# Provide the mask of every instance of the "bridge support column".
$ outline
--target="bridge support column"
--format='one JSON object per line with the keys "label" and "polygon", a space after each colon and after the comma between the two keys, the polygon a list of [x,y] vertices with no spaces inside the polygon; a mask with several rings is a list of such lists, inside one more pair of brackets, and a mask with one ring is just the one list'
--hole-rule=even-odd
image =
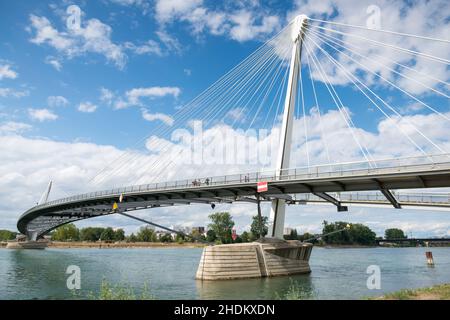
{"label": "bridge support column", "polygon": [[35,231],[28,231],[26,236],[28,241],[37,241],[37,232]]}
{"label": "bridge support column", "polygon": [[[301,56],[302,44],[307,23],[307,17],[303,15],[298,15],[292,23],[291,33],[293,44],[290,65],[289,76],[285,100],[283,116],[283,120],[280,133],[280,145],[278,153],[276,167],[277,173],[277,177],[281,179],[285,173],[282,171],[289,168],[290,154],[295,107],[295,100],[297,95],[298,85],[298,78],[301,71]],[[269,225],[269,236],[276,238],[283,239],[283,235],[285,215],[285,200],[277,199],[272,202]]]}

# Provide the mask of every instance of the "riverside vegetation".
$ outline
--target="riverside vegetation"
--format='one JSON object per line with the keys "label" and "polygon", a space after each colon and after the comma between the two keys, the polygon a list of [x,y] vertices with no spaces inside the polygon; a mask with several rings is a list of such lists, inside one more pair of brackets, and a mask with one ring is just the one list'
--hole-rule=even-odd
{"label": "riverside vegetation", "polygon": [[[168,232],[157,232],[151,227],[141,227],[138,232],[126,236],[124,230],[120,228],[114,229],[110,227],[105,228],[97,227],[78,228],[72,223],[61,226],[50,233],[51,239],[58,242],[119,242],[134,243],[138,242],[149,243],[176,243],[180,244],[200,241],[219,244],[240,243],[254,241],[268,234],[268,217],[264,217],[260,220],[258,216],[253,217],[251,226],[249,231],[244,231],[233,240],[232,230],[235,225],[233,218],[228,212],[219,212],[209,215],[210,222],[206,234],[201,234],[196,228],[186,237],[180,234],[173,235]],[[296,229],[292,230],[290,234],[283,236],[287,240],[296,240],[303,241],[307,240],[317,245],[351,245],[374,246],[377,239],[376,234],[369,227],[359,223],[353,224],[343,221],[333,222],[323,221],[322,234],[333,234],[321,237],[311,233],[298,234]],[[393,228],[385,230],[385,238],[407,238],[402,230]],[[0,241],[6,241],[14,239],[17,233],[6,230],[0,230]],[[332,233],[341,230],[342,232]]]}

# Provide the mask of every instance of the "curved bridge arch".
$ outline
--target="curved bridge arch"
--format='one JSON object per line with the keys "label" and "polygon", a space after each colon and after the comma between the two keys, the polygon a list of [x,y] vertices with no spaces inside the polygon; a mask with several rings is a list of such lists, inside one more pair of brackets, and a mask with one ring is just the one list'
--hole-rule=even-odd
{"label": "curved bridge arch", "polygon": [[[419,194],[403,194],[391,192],[390,190],[401,189],[437,188],[450,187],[450,168],[449,155],[441,155],[434,159],[434,163],[429,163],[429,157],[422,157],[385,160],[374,163],[360,162],[263,172],[238,174],[207,178],[141,185],[83,194],[48,202],[29,209],[19,218],[17,226],[19,231],[32,239],[39,237],[64,224],[90,218],[114,214],[113,204],[118,202],[118,210],[122,212],[168,206],[196,204],[229,203],[240,201],[256,203],[257,182],[263,181],[268,182],[268,191],[260,194],[265,202],[283,198],[289,204],[330,203],[336,206],[338,210],[345,209],[345,204],[379,206],[391,205],[396,208],[411,207],[450,210],[450,199],[448,193],[436,194],[423,193]],[[362,192],[377,191],[375,195],[369,196]],[[119,204],[119,198],[124,200]]]}

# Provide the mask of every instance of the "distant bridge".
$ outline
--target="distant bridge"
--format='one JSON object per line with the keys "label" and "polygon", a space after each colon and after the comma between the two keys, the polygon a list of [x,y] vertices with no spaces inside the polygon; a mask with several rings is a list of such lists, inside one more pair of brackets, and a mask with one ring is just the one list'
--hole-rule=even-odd
{"label": "distant bridge", "polygon": [[385,243],[383,242],[389,243],[408,242],[437,242],[441,243],[442,242],[446,242],[450,243],[450,238],[395,238],[391,239],[377,239],[376,242],[379,243]]}

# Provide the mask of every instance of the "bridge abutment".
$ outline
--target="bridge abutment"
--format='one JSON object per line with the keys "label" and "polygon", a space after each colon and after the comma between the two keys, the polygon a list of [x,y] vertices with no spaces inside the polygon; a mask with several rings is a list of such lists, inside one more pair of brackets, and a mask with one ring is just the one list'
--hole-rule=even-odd
{"label": "bridge abutment", "polygon": [[205,247],[200,261],[196,275],[196,279],[201,280],[219,280],[240,279],[270,277],[298,274],[310,273],[309,259],[313,246],[309,243],[304,243],[295,240],[291,241],[287,241],[274,238],[265,238],[255,242],[238,244],[228,244]]}

